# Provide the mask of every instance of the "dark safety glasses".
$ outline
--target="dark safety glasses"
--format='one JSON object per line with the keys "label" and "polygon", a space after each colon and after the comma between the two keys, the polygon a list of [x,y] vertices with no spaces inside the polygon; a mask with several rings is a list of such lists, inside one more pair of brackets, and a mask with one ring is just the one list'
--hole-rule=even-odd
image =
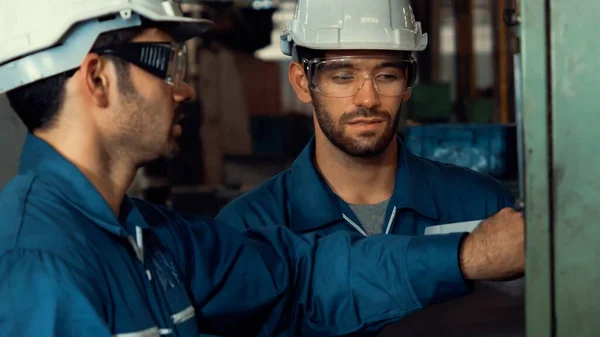
{"label": "dark safety glasses", "polygon": [[187,65],[187,48],[184,43],[178,44],[133,42],[131,43],[116,44],[94,49],[92,52],[102,55],[106,55],[119,58],[127,62],[131,63],[156,76],[163,79],[168,83],[178,89],[183,84]]}

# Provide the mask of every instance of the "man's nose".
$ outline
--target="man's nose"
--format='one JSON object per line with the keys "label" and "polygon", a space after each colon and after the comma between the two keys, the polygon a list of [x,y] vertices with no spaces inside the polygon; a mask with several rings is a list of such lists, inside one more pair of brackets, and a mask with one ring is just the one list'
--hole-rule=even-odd
{"label": "man's nose", "polygon": [[376,89],[376,84],[371,76],[366,76],[354,97],[354,103],[356,106],[363,107],[369,109],[376,107],[380,105],[379,95]]}
{"label": "man's nose", "polygon": [[195,93],[191,86],[184,82],[182,82],[179,87],[175,87],[173,93],[174,98],[175,102],[191,101],[195,99]]}

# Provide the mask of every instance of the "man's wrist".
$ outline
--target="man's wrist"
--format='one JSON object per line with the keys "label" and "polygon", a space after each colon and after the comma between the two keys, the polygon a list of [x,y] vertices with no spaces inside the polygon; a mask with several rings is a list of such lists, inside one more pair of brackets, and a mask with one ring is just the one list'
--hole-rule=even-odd
{"label": "man's wrist", "polygon": [[474,238],[472,234],[467,234],[463,239],[460,246],[459,251],[459,264],[462,275],[465,280],[477,280],[477,270],[478,269],[477,262],[477,257],[474,251]]}

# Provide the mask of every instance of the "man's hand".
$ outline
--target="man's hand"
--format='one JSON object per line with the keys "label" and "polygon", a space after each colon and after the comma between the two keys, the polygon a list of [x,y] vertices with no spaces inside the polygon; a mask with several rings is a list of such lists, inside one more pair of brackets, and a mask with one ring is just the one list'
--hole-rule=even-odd
{"label": "man's hand", "polygon": [[463,242],[460,253],[460,263],[462,272],[465,278],[471,280],[511,280],[523,276],[525,265],[525,250],[524,241],[525,230],[524,219],[521,213],[509,208],[505,208],[493,216],[483,221]]}

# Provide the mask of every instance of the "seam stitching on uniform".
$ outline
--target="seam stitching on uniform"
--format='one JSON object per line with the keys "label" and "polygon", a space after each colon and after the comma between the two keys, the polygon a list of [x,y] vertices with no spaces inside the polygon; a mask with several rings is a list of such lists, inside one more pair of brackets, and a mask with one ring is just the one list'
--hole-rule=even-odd
{"label": "seam stitching on uniform", "polygon": [[19,240],[23,226],[24,222],[24,217],[29,202],[29,198],[31,194],[31,191],[33,187],[33,184],[38,180],[38,176],[36,174],[32,180],[26,193],[24,200],[24,205],[21,211],[18,232],[17,232],[14,244],[13,249],[15,249]]}
{"label": "seam stitching on uniform", "polygon": [[416,304],[415,307],[420,309],[423,308],[423,305],[419,299],[416,293],[409,274],[408,273],[408,263],[407,259],[408,255],[408,249],[411,243],[412,239],[411,239],[404,249],[404,259],[405,273],[404,275],[405,281],[408,285],[409,286],[410,294],[413,300]]}

